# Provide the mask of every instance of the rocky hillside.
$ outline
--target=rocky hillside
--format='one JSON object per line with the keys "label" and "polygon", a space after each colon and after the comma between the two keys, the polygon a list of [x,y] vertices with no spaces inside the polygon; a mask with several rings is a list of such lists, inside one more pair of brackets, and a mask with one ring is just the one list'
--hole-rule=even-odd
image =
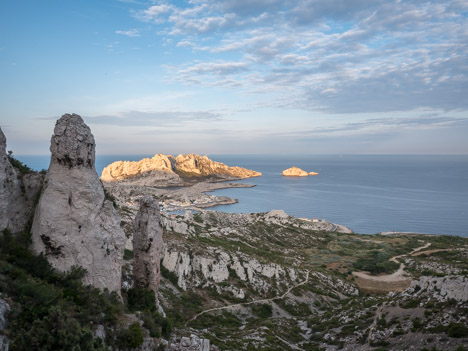
{"label": "rocky hillside", "polygon": [[[188,212],[183,215],[163,214],[164,248],[159,302],[169,318],[174,321],[175,329],[169,342],[177,350],[204,350],[209,340],[211,350],[419,350],[427,349],[448,350],[463,350],[468,341],[467,319],[468,239],[457,237],[412,235],[362,235],[336,232],[347,228],[324,222],[315,222],[292,217],[281,211],[254,214],[231,214],[212,211]],[[123,222],[130,221],[135,211],[123,206]],[[352,273],[366,271],[369,278],[358,278]],[[402,272],[395,280],[390,279],[400,268]],[[389,280],[384,283],[375,278]]]}
{"label": "rocky hillside", "polygon": [[[220,183],[202,183],[180,189],[165,189],[116,181],[104,191],[94,168],[94,137],[78,115],[65,115],[57,123],[51,142],[51,163],[36,209],[31,233],[25,219],[37,201],[27,205],[28,191],[21,170],[25,167],[6,155],[0,168],[3,191],[0,203],[2,230],[0,237],[0,349],[21,350],[217,350],[416,350],[468,350],[468,238],[431,235],[356,235],[344,226],[328,222],[291,217],[279,209],[264,213],[232,214],[207,210],[203,208],[219,201],[204,193]],[[208,159],[191,156],[160,158],[159,165],[168,169],[145,171],[140,179],[150,179],[154,171],[186,179],[213,173],[223,174],[224,165],[218,166]],[[13,226],[18,224],[21,232],[11,233]]]}
{"label": "rocky hillside", "polygon": [[194,154],[173,156],[170,155],[156,154],[152,159],[146,158],[136,162],[124,161],[118,161],[111,164],[104,168],[101,177],[102,182],[118,182],[135,185],[182,185],[188,182],[199,181],[203,179],[222,180],[230,180],[247,178],[261,176],[262,173],[239,167],[231,167],[219,162],[212,161],[206,156],[202,156]]}

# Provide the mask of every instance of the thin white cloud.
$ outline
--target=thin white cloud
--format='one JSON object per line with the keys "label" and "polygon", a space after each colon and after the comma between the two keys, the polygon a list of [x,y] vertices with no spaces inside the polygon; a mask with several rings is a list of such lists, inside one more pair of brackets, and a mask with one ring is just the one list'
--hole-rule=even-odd
{"label": "thin white cloud", "polygon": [[[222,86],[263,94],[282,92],[288,107],[336,113],[376,112],[413,110],[421,107],[448,110],[468,110],[468,101],[463,96],[468,89],[468,65],[464,59],[468,53],[468,21],[465,14],[466,1],[401,1],[333,0],[326,1],[306,0],[287,2],[276,0],[242,1],[228,0],[221,2],[210,0],[196,0],[180,5],[159,4],[139,12],[140,18],[157,24],[159,30],[176,39],[173,46],[204,52],[203,61],[187,61],[171,69],[168,79],[177,80],[189,85]],[[270,98],[272,107],[278,102]]]}
{"label": "thin white cloud", "polygon": [[140,35],[139,31],[136,29],[131,29],[129,30],[116,30],[115,33],[118,34],[130,37],[139,37]]}

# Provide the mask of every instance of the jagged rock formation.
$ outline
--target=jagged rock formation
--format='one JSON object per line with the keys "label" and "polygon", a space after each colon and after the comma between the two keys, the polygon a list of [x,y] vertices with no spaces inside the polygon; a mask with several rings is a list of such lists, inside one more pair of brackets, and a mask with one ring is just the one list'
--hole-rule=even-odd
{"label": "jagged rock formation", "polygon": [[320,174],[317,172],[312,172],[314,171],[308,173],[309,176],[314,176]]}
{"label": "jagged rock formation", "polygon": [[30,217],[34,202],[42,186],[43,176],[35,171],[27,174],[22,174],[16,168],[12,166],[6,153],[6,138],[0,127],[0,230],[8,229],[12,232],[17,232],[24,229]]}
{"label": "jagged rock formation", "polygon": [[156,297],[158,291],[160,275],[160,261],[162,249],[162,230],[158,205],[151,197],[145,197],[140,200],[140,208],[135,218],[133,239],[134,257],[135,257],[133,266],[135,285],[141,287],[153,290]]}
{"label": "jagged rock formation", "polygon": [[146,158],[140,161],[135,162],[125,161],[118,161],[111,164],[104,168],[101,177],[101,181],[108,182],[125,181],[135,185],[175,185],[184,183],[182,178],[198,177],[202,176],[211,177],[222,180],[244,179],[245,178],[261,176],[262,173],[239,167],[231,167],[219,162],[212,161],[206,156],[202,156],[194,154],[173,156],[169,155],[156,154],[152,159]]}
{"label": "jagged rock formation", "polygon": [[305,171],[297,167],[291,167],[291,168],[284,170],[282,173],[283,176],[308,176],[308,173]]}
{"label": "jagged rock formation", "polygon": [[107,288],[112,291],[120,292],[121,280],[121,270],[125,240],[125,235],[120,226],[120,218],[112,203],[105,199],[104,191],[95,169],[95,145],[94,138],[89,128],[77,114],[66,114],[57,121],[51,141],[51,161],[40,200],[36,210],[32,228],[32,250],[37,253],[43,253],[54,267],[61,271],[67,271],[74,266],[80,266],[88,270],[83,282],[99,288]]}

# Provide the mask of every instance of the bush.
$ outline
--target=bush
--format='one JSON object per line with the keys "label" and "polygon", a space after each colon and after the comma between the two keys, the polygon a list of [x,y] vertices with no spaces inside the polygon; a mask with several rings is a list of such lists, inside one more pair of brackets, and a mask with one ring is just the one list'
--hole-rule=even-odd
{"label": "bush", "polygon": [[162,261],[161,259],[160,267],[161,271],[161,275],[166,279],[168,279],[171,283],[177,287],[178,287],[178,279],[177,275],[173,272],[169,271],[167,268],[162,265]]}
{"label": "bush", "polygon": [[101,339],[94,339],[92,333],[89,329],[81,327],[79,322],[73,317],[69,311],[64,310],[59,306],[55,306],[50,308],[46,316],[39,320],[34,321],[30,329],[26,330],[23,329],[15,333],[11,346],[11,350],[75,350],[79,349],[84,350],[108,350],[102,344]]}
{"label": "bush", "polygon": [[453,323],[453,322],[449,324],[448,329],[448,336],[450,337],[457,338],[461,338],[468,337],[468,327],[461,323]]}
{"label": "bush", "polygon": [[144,336],[143,335],[143,331],[139,323],[135,322],[135,323],[131,324],[128,329],[121,331],[117,338],[117,342],[118,346],[124,349],[133,349],[139,346],[143,343]]}
{"label": "bush", "polygon": [[11,165],[18,170],[21,174],[25,174],[33,172],[33,170],[25,164],[22,162],[13,157],[12,152],[13,151],[9,151],[8,154],[8,159]]}
{"label": "bush", "polygon": [[84,285],[81,280],[86,272],[83,268],[73,267],[68,273],[58,273],[43,256],[36,256],[28,250],[29,240],[29,233],[21,233],[14,236],[4,230],[0,236],[0,292],[10,297],[12,301],[12,309],[9,319],[9,329],[13,331],[11,339],[11,350],[104,350],[101,339],[94,339],[93,331],[89,326],[103,324],[110,335],[123,311],[123,306],[116,293],[112,293]]}
{"label": "bush", "polygon": [[392,261],[389,261],[390,257],[389,253],[373,250],[368,257],[359,258],[353,265],[355,269],[360,270],[367,271],[374,275],[378,274],[387,273],[391,273],[399,268],[399,264]]}
{"label": "bush", "polygon": [[126,260],[130,260],[134,258],[134,252],[131,250],[125,249],[124,252],[123,259]]}
{"label": "bush", "polygon": [[251,306],[253,313],[260,318],[264,319],[269,318],[272,316],[272,306],[269,304],[256,304]]}
{"label": "bush", "polygon": [[169,338],[172,331],[172,323],[168,319],[164,318],[156,312],[152,313],[146,310],[141,317],[143,321],[143,325],[150,333],[150,337],[160,337],[162,336],[167,339]]}
{"label": "bush", "polygon": [[132,288],[127,291],[128,308],[131,312],[140,311],[149,311],[154,313],[157,311],[156,298],[153,290],[148,289],[138,288]]}

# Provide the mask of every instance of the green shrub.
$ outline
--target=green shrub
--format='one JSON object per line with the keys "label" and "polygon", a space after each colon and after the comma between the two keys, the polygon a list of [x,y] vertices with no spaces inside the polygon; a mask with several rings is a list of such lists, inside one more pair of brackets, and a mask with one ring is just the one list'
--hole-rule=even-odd
{"label": "green shrub", "polygon": [[156,298],[153,290],[141,288],[132,288],[127,291],[128,308],[131,312],[140,311],[144,311],[157,312]]}
{"label": "green shrub", "polygon": [[86,273],[84,269],[77,267],[72,268],[68,273],[59,273],[51,266],[43,256],[35,256],[28,250],[29,236],[26,232],[13,236],[7,231],[3,231],[0,237],[0,292],[8,296],[13,301],[9,322],[11,332],[11,350],[105,350],[100,339],[94,339],[93,332],[90,326],[101,324],[110,332],[123,311],[123,306],[115,292],[101,291],[92,287],[84,285],[81,280]]}
{"label": "green shrub", "polygon": [[150,337],[160,337],[162,336],[167,339],[169,338],[172,331],[172,323],[167,319],[163,317],[156,312],[145,311],[142,315],[141,318],[143,322],[143,326],[150,332]]}
{"label": "green shrub", "polygon": [[419,306],[420,301],[416,299],[410,299],[401,304],[401,306],[404,310],[405,309],[415,308]]}
{"label": "green shrub", "polygon": [[22,329],[14,333],[14,338],[11,345],[11,350],[79,350],[107,350],[102,344],[101,339],[94,339],[91,331],[85,327],[80,326],[80,323],[73,317],[69,311],[64,310],[59,306],[52,306],[49,310],[46,316],[33,322],[30,329],[26,330]]}
{"label": "green shrub", "polygon": [[253,313],[260,318],[264,319],[269,318],[272,316],[272,306],[269,304],[255,304],[251,306]]}
{"label": "green shrub", "polygon": [[143,335],[143,331],[139,323],[135,322],[129,326],[129,328],[121,331],[117,338],[117,342],[118,346],[124,349],[133,349],[139,346],[143,343],[144,336]]}
{"label": "green shrub", "polygon": [[453,322],[449,324],[448,329],[448,336],[450,337],[457,338],[461,338],[468,337],[468,327],[465,325],[461,323],[453,323]]}
{"label": "green shrub", "polygon": [[8,154],[8,159],[11,165],[18,170],[21,174],[25,174],[33,172],[33,170],[25,164],[22,162],[13,157],[12,152],[13,151],[9,151]]}
{"label": "green shrub", "polygon": [[125,249],[124,252],[123,259],[125,260],[129,260],[133,259],[134,255],[134,252],[131,250]]}
{"label": "green shrub", "polygon": [[369,256],[360,258],[353,263],[354,268],[358,270],[368,271],[372,274],[392,273],[399,268],[399,264],[389,260],[390,258],[390,254],[386,252],[382,252],[377,250],[374,250],[369,253]]}
{"label": "green shrub", "polygon": [[160,267],[161,269],[161,274],[164,278],[169,280],[171,283],[177,287],[178,285],[178,279],[177,275],[173,272],[169,271],[167,268],[162,265],[162,259],[161,261]]}

